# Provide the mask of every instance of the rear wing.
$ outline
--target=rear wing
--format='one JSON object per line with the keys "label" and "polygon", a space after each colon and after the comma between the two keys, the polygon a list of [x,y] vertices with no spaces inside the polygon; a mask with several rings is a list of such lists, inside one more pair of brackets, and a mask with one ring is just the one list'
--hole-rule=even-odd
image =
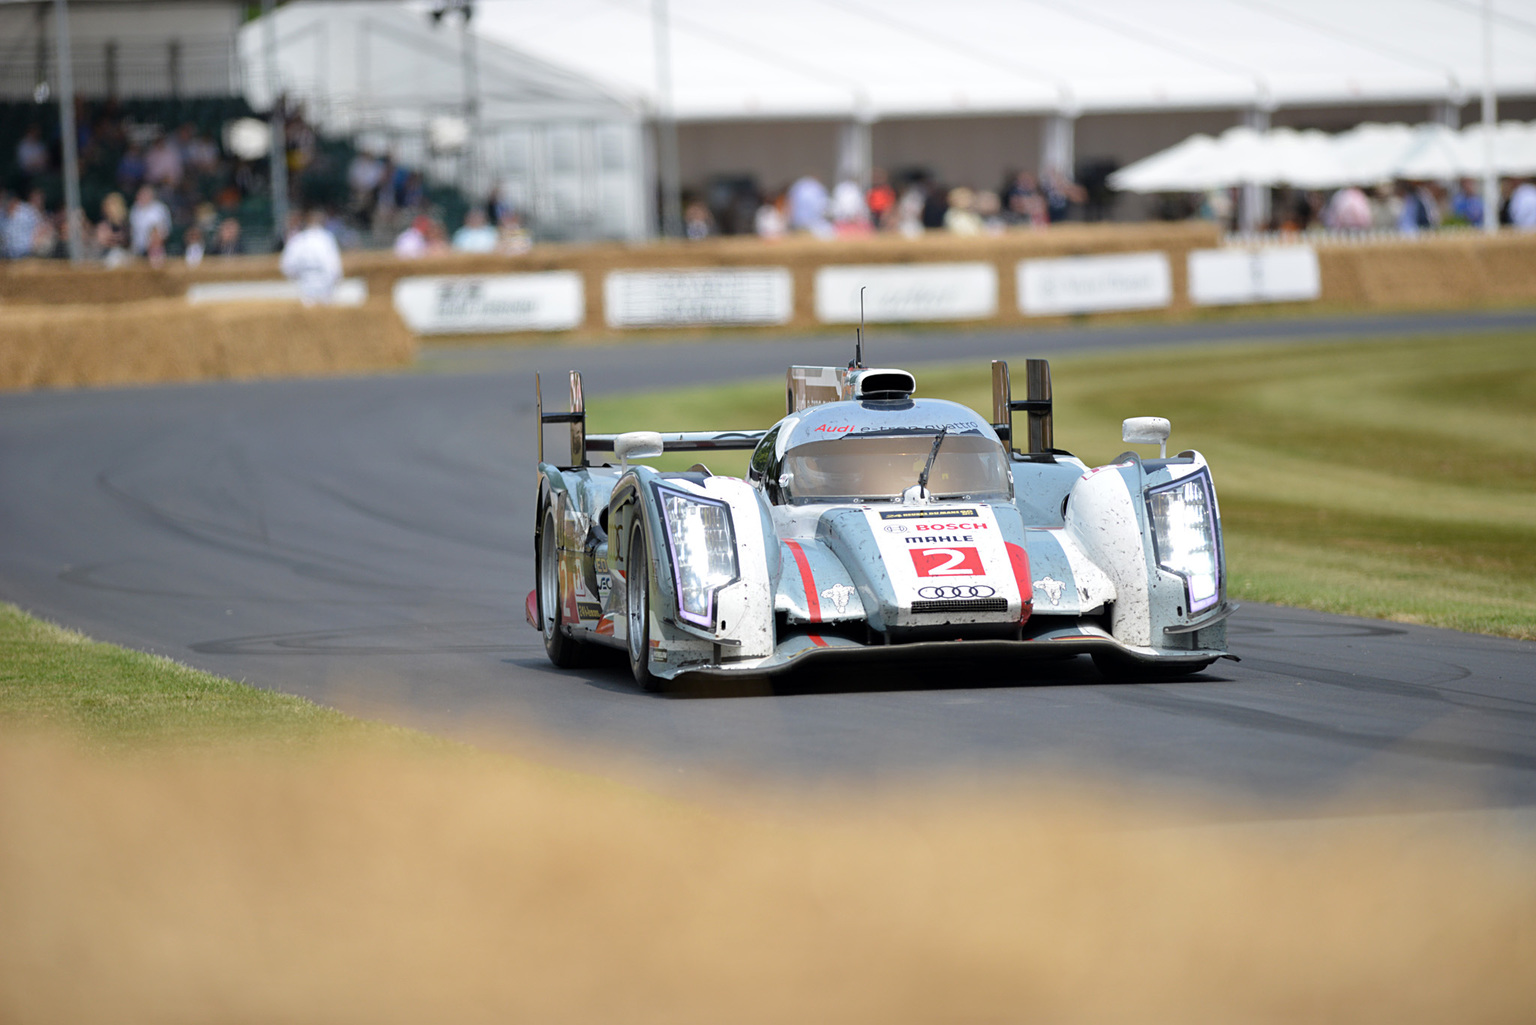
{"label": "rear wing", "polygon": [[[992,426],[1011,451],[1028,456],[1048,459],[1054,450],[1051,377],[1048,360],[1028,358],[1025,362],[1026,398],[1018,401],[1012,398],[1008,364],[1004,361],[992,361],[993,406]],[[1025,441],[1027,447],[1021,452],[1014,447],[1013,412],[1026,412],[1028,416]]]}
{"label": "rear wing", "polygon": [[[544,413],[540,377],[536,374],[536,405],[538,420],[538,456],[541,463],[546,461],[544,431],[547,424],[569,424],[569,450],[560,454],[569,458],[554,463],[562,469],[590,466],[587,454],[594,452],[613,452],[617,435],[587,435],[582,381],[580,373],[572,370],[569,375],[570,385],[570,411]],[[661,434],[665,451],[689,452],[694,451],[753,450],[765,435],[765,430],[678,432]]]}

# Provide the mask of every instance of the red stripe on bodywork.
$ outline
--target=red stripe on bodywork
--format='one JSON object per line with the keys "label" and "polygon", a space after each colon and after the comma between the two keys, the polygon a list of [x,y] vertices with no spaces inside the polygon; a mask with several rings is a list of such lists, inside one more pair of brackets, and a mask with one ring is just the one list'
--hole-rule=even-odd
{"label": "red stripe on bodywork", "polygon": [[785,541],[793,555],[799,570],[806,599],[809,618],[813,623],[822,621],[819,599],[813,575],[807,559],[801,547],[795,540]]}
{"label": "red stripe on bodywork", "polygon": [[828,643],[819,635],[810,633],[809,638],[815,646],[822,647],[829,647]]}
{"label": "red stripe on bodywork", "polygon": [[1027,553],[1023,547],[1010,542],[1005,543],[1022,602],[1020,623],[1027,621],[1031,614],[1033,589]]}

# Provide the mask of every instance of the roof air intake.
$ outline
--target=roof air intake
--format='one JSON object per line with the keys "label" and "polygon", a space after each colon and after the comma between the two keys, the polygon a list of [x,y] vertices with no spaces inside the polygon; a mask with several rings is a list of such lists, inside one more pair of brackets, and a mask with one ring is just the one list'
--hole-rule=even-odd
{"label": "roof air intake", "polygon": [[875,401],[884,400],[897,400],[909,398],[915,390],[915,378],[908,372],[896,369],[870,369],[858,373],[853,385],[853,395],[855,399]]}

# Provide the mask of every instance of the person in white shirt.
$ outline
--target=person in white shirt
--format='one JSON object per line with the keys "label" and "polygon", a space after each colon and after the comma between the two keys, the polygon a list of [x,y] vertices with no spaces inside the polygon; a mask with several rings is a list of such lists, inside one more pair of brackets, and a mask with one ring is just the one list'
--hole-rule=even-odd
{"label": "person in white shirt", "polygon": [[818,235],[830,235],[831,226],[827,219],[829,195],[824,185],[812,175],[806,174],[791,185],[787,195],[788,223],[791,230],[807,230]]}
{"label": "person in white shirt", "polygon": [[289,238],[283,249],[280,266],[284,275],[299,285],[301,300],[305,305],[328,304],[342,275],[342,266],[339,248],[334,237],[324,226],[324,213],[317,210],[309,212],[306,227]]}
{"label": "person in white shirt", "polygon": [[836,185],[832,191],[829,208],[831,217],[840,232],[857,231],[868,228],[870,221],[870,213],[863,189],[853,180],[845,179]]}
{"label": "person in white shirt", "polygon": [[464,223],[452,236],[452,249],[457,252],[480,253],[490,253],[496,249],[499,236],[496,228],[489,225],[483,211],[476,207],[468,211]]}
{"label": "person in white shirt", "polygon": [[1511,195],[1508,206],[1508,215],[1511,223],[1517,230],[1530,231],[1536,230],[1536,184],[1529,180],[1516,187]]}
{"label": "person in white shirt", "polygon": [[153,188],[147,185],[140,188],[129,214],[129,221],[131,248],[136,255],[145,255],[148,251],[152,233],[157,229],[162,240],[170,235],[172,226],[170,212],[166,205],[158,199]]}

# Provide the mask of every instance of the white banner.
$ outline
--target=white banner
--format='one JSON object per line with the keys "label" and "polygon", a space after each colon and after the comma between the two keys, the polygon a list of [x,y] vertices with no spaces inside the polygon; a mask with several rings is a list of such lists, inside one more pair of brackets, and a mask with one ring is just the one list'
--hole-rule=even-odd
{"label": "white banner", "polygon": [[996,315],[998,285],[996,268],[988,262],[893,265],[848,265],[823,267],[817,271],[815,301],[817,319],[824,323],[857,323],[860,318],[860,288],[864,288],[865,319],[871,322],[906,322],[986,319]]}
{"label": "white banner", "polygon": [[395,283],[393,294],[395,308],[410,329],[418,334],[457,334],[526,331],[563,331],[579,327],[585,319],[585,296],[582,275],[572,270],[477,276],[424,276],[403,278]]}
{"label": "white banner", "polygon": [[1237,249],[1196,250],[1190,253],[1188,259],[1190,299],[1195,305],[1214,305],[1315,300],[1321,297],[1320,271],[1316,252],[1311,246],[1295,245],[1255,250]]}
{"label": "white banner", "polygon": [[1017,294],[1020,311],[1029,316],[1055,315],[1087,312],[1159,308],[1169,306],[1172,300],[1171,271],[1167,256],[1161,252],[1132,253],[1020,261],[1017,266]]}
{"label": "white banner", "polygon": [[[186,295],[188,303],[195,304],[242,301],[301,301],[300,289],[296,282],[283,279],[196,283],[189,286]],[[338,282],[328,305],[341,306],[358,306],[364,304],[368,295],[367,282],[360,278],[349,278]]]}
{"label": "white banner", "polygon": [[604,286],[605,320],[613,328],[659,326],[718,325],[771,325],[788,323],[793,314],[793,281],[789,269],[778,267],[759,268],[644,271],[613,271],[606,276]]}

